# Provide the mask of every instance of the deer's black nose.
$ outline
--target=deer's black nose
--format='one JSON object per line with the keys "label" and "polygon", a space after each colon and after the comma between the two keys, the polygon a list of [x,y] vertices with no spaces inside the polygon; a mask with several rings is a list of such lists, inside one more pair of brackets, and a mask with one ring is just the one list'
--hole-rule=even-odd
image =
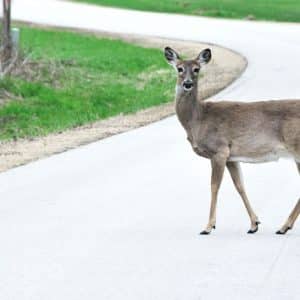
{"label": "deer's black nose", "polygon": [[183,87],[186,89],[191,89],[193,86],[193,82],[191,81],[186,81],[183,83]]}

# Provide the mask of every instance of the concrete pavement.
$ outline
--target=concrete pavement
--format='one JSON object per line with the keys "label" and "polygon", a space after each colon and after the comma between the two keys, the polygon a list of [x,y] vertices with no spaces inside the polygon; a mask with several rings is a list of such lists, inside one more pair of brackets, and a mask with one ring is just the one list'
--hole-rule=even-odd
{"label": "concrete pavement", "polygon": [[[244,165],[244,176],[250,200],[262,223],[257,235],[246,235],[250,221],[227,173],[219,197],[217,228],[211,236],[197,236],[198,232],[206,225],[209,205],[209,162],[194,155],[176,118],[172,117],[149,126],[110,138],[0,174],[0,234],[1,238],[0,299],[165,299],[214,299],[246,299],[295,300],[299,298],[300,240],[300,225],[283,237],[273,234],[286,218],[299,196],[299,177],[291,160],[261,165]],[[300,26],[296,24],[282,24],[219,20],[185,16],[136,12],[55,1],[15,0],[13,14],[15,19],[37,23],[88,29],[140,34],[216,43],[240,52],[248,58],[249,65],[243,76],[214,99],[248,100],[290,98],[300,98],[299,70],[300,66]]]}

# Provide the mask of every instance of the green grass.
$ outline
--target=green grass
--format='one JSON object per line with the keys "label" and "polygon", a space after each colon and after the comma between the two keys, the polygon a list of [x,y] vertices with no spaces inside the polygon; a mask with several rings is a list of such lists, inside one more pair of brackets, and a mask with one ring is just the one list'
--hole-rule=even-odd
{"label": "green grass", "polygon": [[7,78],[0,82],[0,90],[13,95],[13,100],[0,107],[0,140],[40,136],[53,132],[57,132],[122,113],[132,113],[145,108],[167,102],[172,99],[174,80],[170,80],[172,72],[163,59],[162,52],[158,49],[147,49],[117,40],[101,39],[92,36],[60,31],[50,31],[27,28],[21,28],[21,45],[26,53],[30,53],[32,69],[28,74]]}
{"label": "green grass", "polygon": [[163,12],[169,12],[185,14],[230,18],[246,18],[250,15],[257,19],[264,20],[286,21],[295,22],[300,22],[300,0],[162,0],[158,1],[150,0],[76,0],[79,1],[103,5],[120,7],[133,9]]}

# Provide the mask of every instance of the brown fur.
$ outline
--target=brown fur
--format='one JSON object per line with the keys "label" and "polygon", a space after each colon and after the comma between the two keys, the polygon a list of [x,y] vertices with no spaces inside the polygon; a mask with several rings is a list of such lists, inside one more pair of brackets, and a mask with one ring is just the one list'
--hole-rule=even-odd
{"label": "brown fur", "polygon": [[272,152],[278,144],[283,144],[290,153],[300,160],[300,101],[296,100],[285,100],[281,101],[270,101],[249,103],[233,102],[222,102],[218,103],[208,102],[198,102],[190,105],[192,110],[199,111],[191,116],[186,107],[186,101],[183,108],[178,102],[176,111],[182,124],[187,131],[193,148],[198,149],[199,155],[210,158],[218,152],[221,145],[230,149],[230,156],[240,156],[257,158]]}

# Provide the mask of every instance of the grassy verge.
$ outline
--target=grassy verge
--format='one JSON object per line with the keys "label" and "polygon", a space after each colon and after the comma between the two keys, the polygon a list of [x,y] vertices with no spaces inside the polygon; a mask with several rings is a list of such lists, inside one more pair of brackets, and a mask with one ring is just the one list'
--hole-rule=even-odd
{"label": "grassy verge", "polygon": [[57,132],[122,113],[127,114],[152,106],[170,101],[172,97],[173,85],[169,78],[171,70],[164,62],[161,51],[157,49],[147,49],[116,40],[102,39],[86,35],[60,31],[41,30],[24,27],[21,30],[21,46],[26,56],[29,55],[29,59],[20,71],[0,82],[0,98],[10,97],[9,101],[2,101],[0,108],[0,139],[4,140],[40,136],[53,132]]}
{"label": "grassy verge", "polygon": [[120,7],[133,9],[153,11],[164,12],[169,12],[207,16],[230,18],[253,18],[263,20],[288,21],[291,22],[300,22],[300,0],[162,0],[160,1],[146,0],[76,0],[79,1],[103,5]]}

